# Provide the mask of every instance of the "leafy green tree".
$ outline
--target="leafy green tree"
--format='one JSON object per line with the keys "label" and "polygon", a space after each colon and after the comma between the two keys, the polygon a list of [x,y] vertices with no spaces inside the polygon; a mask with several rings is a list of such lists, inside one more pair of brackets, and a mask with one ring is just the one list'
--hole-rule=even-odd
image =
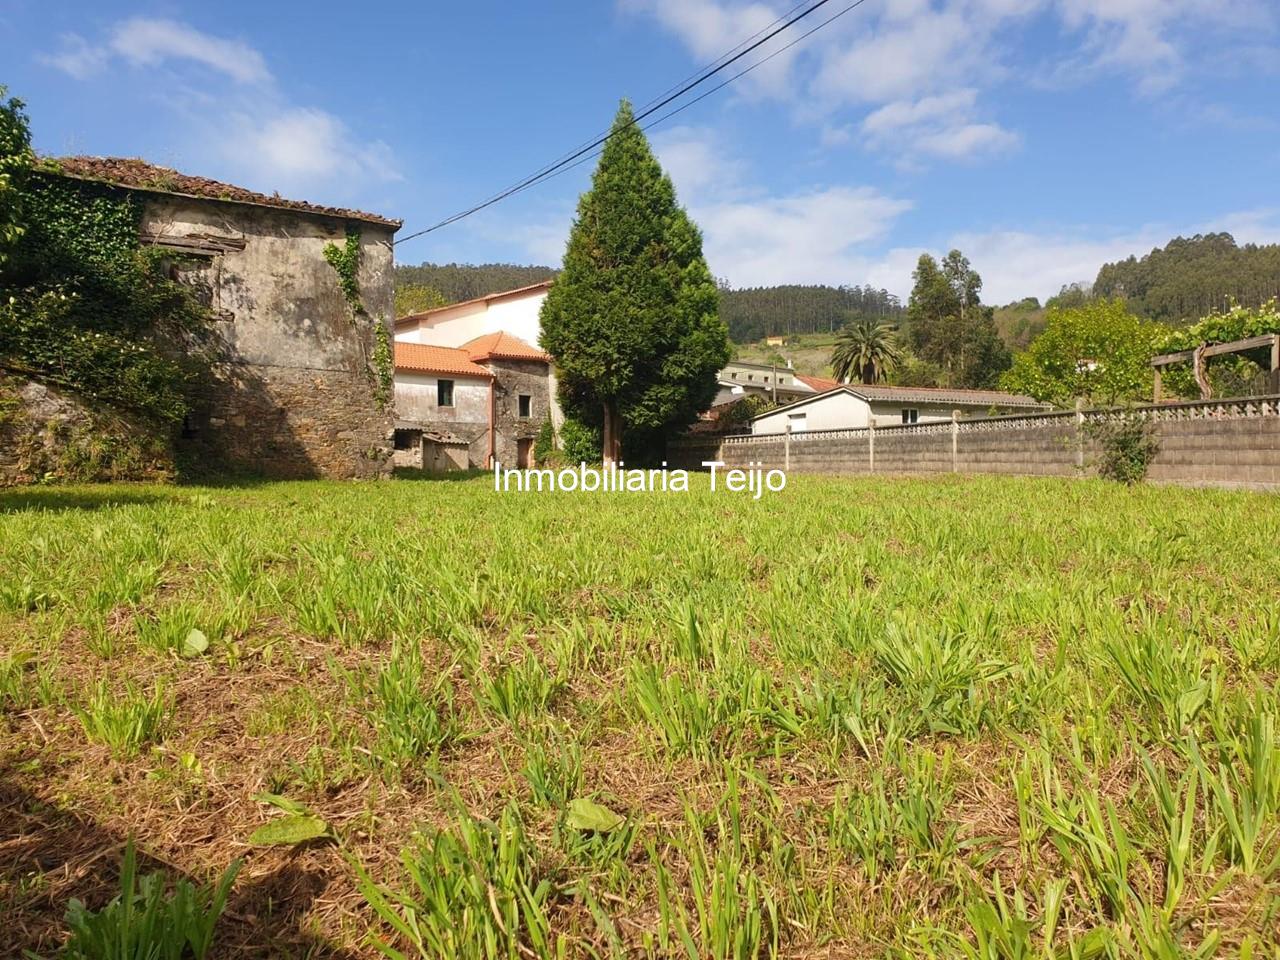
{"label": "leafy green tree", "polygon": [[405,283],[397,282],[394,293],[395,309],[395,317],[400,318],[447,305],[449,302],[439,290],[426,284],[409,282]]}
{"label": "leafy green tree", "polygon": [[892,326],[868,317],[862,317],[844,326],[837,336],[831,359],[835,379],[846,382],[856,379],[865,384],[872,384],[886,379],[889,372],[899,364],[902,358]]}
{"label": "leafy green tree", "polygon": [[4,265],[9,253],[25,230],[22,197],[27,174],[34,160],[30,144],[30,132],[22,101],[15,98],[4,99],[8,89],[0,84],[0,268]]}
{"label": "leafy green tree", "polygon": [[1050,308],[1045,329],[1015,361],[1000,379],[1002,388],[1066,407],[1078,397],[1091,403],[1112,405],[1151,398],[1153,379],[1150,361],[1165,330],[1160,325],[1134,315],[1120,299],[1097,299],[1073,308]]}
{"label": "leafy green tree", "polygon": [[991,387],[1010,363],[1010,355],[996,328],[993,310],[980,304],[981,278],[959,250],[951,250],[940,263],[928,254],[922,254],[913,273],[914,284],[907,310],[910,345],[919,359],[937,366],[943,372],[939,385],[974,388]]}
{"label": "leafy green tree", "polygon": [[665,431],[688,425],[715,398],[717,372],[730,358],[726,329],[718,315],[718,289],[703,257],[700,232],[676,201],[675,191],[636,124],[629,102],[622,102],[588,190],[580,199],[560,276],[550,290],[541,312],[541,346],[555,358],[562,406],[572,415],[601,428],[603,459],[615,461],[621,459],[623,432],[628,433],[628,447],[637,452],[652,450]]}

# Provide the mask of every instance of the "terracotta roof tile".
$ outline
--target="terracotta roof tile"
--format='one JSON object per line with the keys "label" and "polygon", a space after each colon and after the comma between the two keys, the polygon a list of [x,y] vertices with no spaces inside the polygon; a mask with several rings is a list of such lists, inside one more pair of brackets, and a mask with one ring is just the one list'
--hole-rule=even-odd
{"label": "terracotta roof tile", "polygon": [[434,373],[492,379],[493,373],[472,361],[467,351],[461,349],[396,341],[394,345],[396,371]]}
{"label": "terracotta roof tile", "polygon": [[479,361],[490,359],[536,360],[550,363],[551,357],[519,338],[504,331],[496,331],[473,339],[462,345],[461,350],[466,351],[472,360]]}
{"label": "terracotta roof tile", "polygon": [[366,221],[399,229],[403,222],[356,210],[326,206],[264,194],[207,178],[189,175],[136,158],[72,156],[45,159],[44,169],[74,178],[103,182],[127,188],[288,209],[333,217]]}
{"label": "terracotta roof tile", "polygon": [[977,390],[958,388],[911,387],[878,385],[850,384],[848,388],[870,400],[914,400],[924,402],[949,402],[984,405],[1042,407],[1047,406],[1029,396],[991,390]]}
{"label": "terracotta roof tile", "polygon": [[839,381],[830,379],[797,374],[797,378],[817,392],[822,393],[840,386]]}

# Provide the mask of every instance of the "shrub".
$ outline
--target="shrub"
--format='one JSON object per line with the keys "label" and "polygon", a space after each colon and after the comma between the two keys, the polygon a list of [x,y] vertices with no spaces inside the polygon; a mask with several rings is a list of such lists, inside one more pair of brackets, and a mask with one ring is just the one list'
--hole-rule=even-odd
{"label": "shrub", "polygon": [[1147,471],[1159,448],[1158,440],[1146,418],[1133,414],[1123,414],[1116,418],[1092,421],[1086,425],[1086,431],[1101,447],[1096,463],[1099,476],[1129,485],[1133,485],[1145,478]]}
{"label": "shrub", "polygon": [[599,430],[570,417],[566,417],[561,429],[562,450],[566,459],[570,464],[584,463],[599,463],[601,459],[601,440]]}
{"label": "shrub", "polygon": [[554,448],[554,430],[550,418],[543,422],[536,439],[533,450],[534,461],[540,466],[544,465],[550,457]]}

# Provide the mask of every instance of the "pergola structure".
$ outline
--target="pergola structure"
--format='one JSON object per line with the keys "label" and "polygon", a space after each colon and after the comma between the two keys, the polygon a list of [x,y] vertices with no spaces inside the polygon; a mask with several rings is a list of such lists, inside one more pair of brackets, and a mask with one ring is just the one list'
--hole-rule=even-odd
{"label": "pergola structure", "polygon": [[1210,399],[1208,382],[1203,369],[1203,360],[1213,356],[1250,351],[1270,347],[1269,384],[1268,393],[1280,393],[1280,333],[1272,333],[1239,340],[1216,344],[1206,344],[1196,348],[1154,357],[1151,362],[1154,372],[1154,402],[1159,403],[1162,399],[1162,368],[1175,364],[1190,362],[1194,365],[1196,379],[1202,394],[1202,399]]}

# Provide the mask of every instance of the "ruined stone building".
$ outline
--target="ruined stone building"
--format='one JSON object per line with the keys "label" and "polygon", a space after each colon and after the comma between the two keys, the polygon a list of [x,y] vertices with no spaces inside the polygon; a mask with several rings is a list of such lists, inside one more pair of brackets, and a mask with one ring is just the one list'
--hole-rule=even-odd
{"label": "ruined stone building", "polygon": [[489,468],[495,460],[504,467],[531,467],[533,443],[547,418],[558,428],[562,418],[556,400],[556,386],[552,359],[537,348],[540,309],[550,281],[398,318],[395,325],[396,464],[434,470]]}
{"label": "ruined stone building", "polygon": [[[129,193],[141,204],[140,240],[174,252],[174,278],[191,284],[208,308],[213,361],[207,381],[200,386],[179,442],[214,468],[241,468],[275,477],[350,477],[376,475],[389,469],[393,417],[376,401],[376,325],[389,323],[394,314],[392,239],[401,222],[362,212],[288,200],[159,167],[137,159],[70,157],[57,161],[61,175],[104,183]],[[358,236],[358,280],[365,317],[355,316],[324,253],[327,243],[343,247],[350,233]]]}

